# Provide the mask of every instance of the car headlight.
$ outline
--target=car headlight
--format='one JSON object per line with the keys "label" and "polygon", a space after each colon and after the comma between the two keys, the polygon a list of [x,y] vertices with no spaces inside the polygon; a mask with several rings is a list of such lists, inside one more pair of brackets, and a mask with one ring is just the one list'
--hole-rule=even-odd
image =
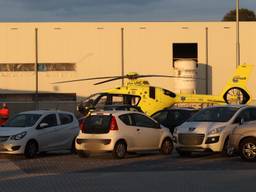
{"label": "car headlight", "polygon": [[22,132],[18,134],[11,136],[11,138],[9,139],[14,140],[19,140],[25,137],[27,133],[25,130],[24,132]]}
{"label": "car headlight", "polygon": [[208,132],[208,135],[212,135],[221,133],[224,129],[226,127],[221,127],[213,129]]}

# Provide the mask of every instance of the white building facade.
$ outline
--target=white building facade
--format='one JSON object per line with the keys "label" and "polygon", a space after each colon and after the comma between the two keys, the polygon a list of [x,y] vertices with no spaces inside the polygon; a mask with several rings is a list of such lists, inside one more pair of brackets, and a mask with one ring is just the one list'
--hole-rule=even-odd
{"label": "white building facade", "polygon": [[[93,93],[122,85],[121,81],[95,86],[96,80],[63,84],[52,84],[53,82],[84,78],[103,76],[114,76],[134,72],[141,74],[175,75],[174,62],[180,59],[189,59],[197,62],[197,72],[196,93],[211,94],[219,94],[226,83],[236,68],[236,27],[234,22],[55,22],[43,22],[41,23],[0,23],[0,89],[1,93],[35,92],[36,86],[36,80],[35,63],[38,63],[38,92],[77,93],[77,96],[85,97]],[[256,22],[240,22],[240,63],[256,64]],[[149,78],[150,83],[155,86],[159,86],[174,91],[175,87],[175,80],[166,78]],[[256,96],[255,84],[256,80],[256,70],[254,70],[248,85],[254,97]]]}

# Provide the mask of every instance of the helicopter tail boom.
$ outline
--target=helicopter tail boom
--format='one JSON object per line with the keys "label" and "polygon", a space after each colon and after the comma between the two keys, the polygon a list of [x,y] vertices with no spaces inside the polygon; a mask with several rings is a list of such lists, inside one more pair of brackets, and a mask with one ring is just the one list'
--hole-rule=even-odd
{"label": "helicopter tail boom", "polygon": [[233,104],[244,104],[249,103],[251,99],[250,94],[247,88],[247,82],[252,71],[253,67],[253,65],[243,64],[238,67],[235,72],[231,79],[228,81],[221,94],[216,96],[210,95],[190,94],[191,95],[181,94],[177,95],[175,102],[176,103],[201,103],[220,104],[226,104],[224,103]]}

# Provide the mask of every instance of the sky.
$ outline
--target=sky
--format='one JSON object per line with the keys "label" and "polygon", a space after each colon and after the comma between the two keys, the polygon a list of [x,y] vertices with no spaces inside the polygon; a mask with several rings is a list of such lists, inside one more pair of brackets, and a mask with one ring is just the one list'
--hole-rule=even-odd
{"label": "sky", "polygon": [[[236,0],[0,0],[0,21],[5,22],[30,21],[218,21],[222,19],[225,14],[232,9],[235,9],[236,4]],[[240,8],[247,8],[256,12],[256,0],[240,0]]]}

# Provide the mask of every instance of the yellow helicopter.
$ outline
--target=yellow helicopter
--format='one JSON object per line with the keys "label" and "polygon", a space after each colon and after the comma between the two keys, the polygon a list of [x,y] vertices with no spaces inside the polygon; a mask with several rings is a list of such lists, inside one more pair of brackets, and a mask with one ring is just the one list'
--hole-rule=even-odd
{"label": "yellow helicopter", "polygon": [[224,88],[221,94],[217,96],[212,95],[192,94],[177,94],[171,91],[167,90],[163,88],[151,86],[148,81],[140,78],[153,77],[162,77],[177,78],[176,76],[160,75],[140,75],[136,73],[129,73],[125,76],[121,76],[99,77],[56,82],[53,84],[65,83],[89,80],[108,79],[94,84],[97,85],[109,82],[126,78],[128,79],[127,85],[100,92],[102,93],[97,93],[90,96],[80,103],[79,107],[79,111],[85,114],[89,112],[92,109],[98,109],[104,107],[104,105],[121,104],[135,105],[140,107],[147,115],[151,115],[156,112],[164,108],[173,106],[174,104],[181,103],[191,103],[214,104],[226,104],[224,103],[233,104],[245,104],[251,101],[251,97],[246,85],[249,76],[252,70],[253,65],[243,64],[238,67],[235,72],[232,78],[228,82]]}

